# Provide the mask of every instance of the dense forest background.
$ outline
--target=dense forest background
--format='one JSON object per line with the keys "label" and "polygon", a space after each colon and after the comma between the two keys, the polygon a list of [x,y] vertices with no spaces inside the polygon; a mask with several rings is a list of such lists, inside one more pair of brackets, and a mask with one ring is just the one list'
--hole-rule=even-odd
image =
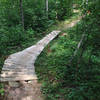
{"label": "dense forest background", "polygon": [[[100,1],[98,0],[0,0],[0,69],[2,68],[4,61],[8,56],[9,55],[13,53],[24,49],[25,48],[34,44],[49,32],[51,27],[59,22],[61,22],[69,19],[73,16],[75,16],[74,12],[73,14],[73,9],[78,9],[81,13],[82,18],[78,24],[68,30],[64,29],[62,32],[63,34],[63,32],[68,34],[63,37],[59,37],[54,41],[50,44],[50,50],[53,52],[48,53],[48,48],[46,48],[42,54],[41,54],[36,62],[36,68],[39,79],[43,82],[43,86],[42,90],[43,92],[46,96],[46,100],[58,100],[59,98],[63,98],[63,100],[100,100],[100,65],[100,10]],[[1,84],[0,87],[0,92],[2,96],[4,93],[3,84]],[[80,46],[77,50],[77,46],[80,41],[82,37],[84,38]],[[40,64],[39,65],[40,62],[44,62]],[[74,52],[77,51],[76,53]],[[40,67],[43,66],[42,68]],[[51,76],[53,77],[48,77]]]}
{"label": "dense forest background", "polygon": [[[33,43],[35,39],[40,38],[38,37],[44,36],[45,32],[48,28],[49,27],[53,24],[58,20],[63,20],[72,15],[72,10],[70,9],[72,6],[72,1],[68,0],[67,1],[65,0],[63,2],[60,0],[55,0],[57,1],[51,0],[48,1],[49,6],[48,7],[49,11],[46,10],[46,4],[45,0],[27,0],[29,1],[23,0],[1,0],[0,3],[0,55],[6,55],[10,53],[10,48],[18,48],[15,46],[18,46],[20,48],[23,44],[23,42],[30,41]],[[65,6],[68,5],[67,7]],[[31,40],[32,38],[32,42]]]}

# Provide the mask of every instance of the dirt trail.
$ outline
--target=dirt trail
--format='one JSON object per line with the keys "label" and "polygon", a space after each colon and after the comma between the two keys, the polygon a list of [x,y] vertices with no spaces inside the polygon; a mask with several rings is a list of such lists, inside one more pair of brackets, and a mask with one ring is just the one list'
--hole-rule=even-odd
{"label": "dirt trail", "polygon": [[31,81],[27,81],[29,82],[22,81],[20,82],[20,86],[16,87],[11,87],[8,85],[6,85],[5,98],[4,100],[44,100],[42,95],[41,92],[41,85],[37,80],[33,80]]}

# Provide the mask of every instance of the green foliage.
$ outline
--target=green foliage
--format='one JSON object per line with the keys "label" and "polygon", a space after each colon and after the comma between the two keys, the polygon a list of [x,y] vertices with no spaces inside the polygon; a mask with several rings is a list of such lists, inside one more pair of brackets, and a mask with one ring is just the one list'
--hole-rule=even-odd
{"label": "green foliage", "polygon": [[2,30],[1,28],[0,33],[0,46],[1,44],[0,49],[0,54],[6,54],[6,50],[8,53],[7,48],[8,50],[9,46],[16,46],[21,45],[21,42],[25,40],[25,36],[22,32],[20,27],[18,26],[14,27],[12,27],[8,29],[7,27],[5,30]]}
{"label": "green foliage", "polygon": [[64,1],[60,0],[57,0],[57,17],[59,20],[63,20],[67,18],[72,15],[72,8],[73,0],[62,0]]}
{"label": "green foliage", "polygon": [[0,95],[2,95],[3,97],[4,93],[4,85],[2,84],[0,84]]}
{"label": "green foliage", "polygon": [[[47,97],[46,100],[59,100],[60,98],[64,100],[100,100],[100,90],[99,92],[100,86],[100,67],[99,69],[100,61],[100,44],[99,46],[100,40],[100,36],[99,34],[100,30],[99,26],[100,22],[100,14],[99,12],[100,8],[100,4],[99,0],[92,0],[94,1],[89,0],[88,5],[86,4],[84,5],[83,12],[85,15],[83,19],[74,27],[69,30],[67,30],[63,31],[68,33],[65,36],[61,35],[54,41],[50,44],[50,47],[47,47],[43,53],[41,54],[39,58],[36,62],[36,70],[39,77],[42,82],[46,84],[43,84],[43,92],[46,96]],[[86,37],[77,53],[77,54],[71,62],[70,64],[71,57],[73,56],[76,47],[80,40],[83,33],[87,36]],[[40,64],[38,63],[43,62]]]}
{"label": "green foliage", "polygon": [[[68,12],[71,7],[72,1],[65,1],[61,2],[62,1],[58,0],[56,2],[53,0],[49,1],[49,5],[48,18],[45,9],[45,0],[29,0],[27,1],[23,0],[23,9],[24,13],[25,27],[25,32],[22,31],[21,27],[20,23],[21,24],[20,12],[19,1],[16,0],[12,1],[14,0],[5,1],[1,0],[0,3],[0,36],[0,53],[6,55],[7,53],[5,52],[9,52],[8,50],[9,46],[21,46],[22,42],[28,39],[31,40],[30,38],[35,38],[44,36],[44,34],[40,34],[44,31],[53,24],[54,24],[57,19],[57,15],[59,17],[59,15],[61,12],[63,13],[62,15],[61,13],[62,20],[64,16],[69,15]],[[59,7],[62,7],[63,10],[61,11],[61,9]],[[63,6],[60,6],[60,2],[62,5]],[[59,21],[61,18],[58,18]],[[67,7],[65,6],[66,4],[67,6]],[[26,33],[28,34],[23,34]]]}
{"label": "green foliage", "polygon": [[[100,91],[99,92],[100,86],[100,75],[99,77],[100,71],[99,65],[100,63],[100,44],[99,46],[100,38],[100,34],[99,36],[100,28],[99,29],[100,21],[100,4],[99,0],[88,0],[88,2],[82,2],[86,0],[77,0],[73,2],[75,3],[73,4],[78,4],[80,5],[84,15],[84,18],[74,27],[69,30],[64,30],[65,35],[62,34],[58,36],[58,39],[57,39],[50,44],[39,57],[39,58],[36,62],[36,70],[39,77],[39,79],[43,81],[43,86],[42,88],[43,92],[46,96],[46,100],[57,100],[61,99],[68,100],[100,100],[100,95],[99,97]],[[18,0],[1,0],[0,3],[0,69],[2,68],[4,60],[6,59],[9,54],[16,52],[25,48],[33,44],[45,35],[45,31],[58,20],[64,20],[72,15],[72,8],[73,0],[49,0],[49,6],[48,17],[45,8],[45,0],[23,0],[23,6],[25,25],[25,31],[22,30],[21,25],[19,2]],[[74,58],[70,64],[70,60],[72,57],[79,41],[80,41],[81,36],[83,33],[86,35],[86,39],[84,40],[82,45],[78,51],[77,55]],[[0,94],[2,95],[4,94],[4,90],[2,85],[0,85]]]}

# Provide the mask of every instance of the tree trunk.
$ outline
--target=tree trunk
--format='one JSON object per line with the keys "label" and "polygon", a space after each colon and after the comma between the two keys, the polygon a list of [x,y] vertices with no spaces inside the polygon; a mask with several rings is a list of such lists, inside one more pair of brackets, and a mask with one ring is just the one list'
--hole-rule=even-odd
{"label": "tree trunk", "polygon": [[23,9],[22,0],[20,0],[20,11],[21,21],[23,32],[24,30],[24,18]]}
{"label": "tree trunk", "polygon": [[81,46],[83,42],[83,40],[84,40],[86,35],[84,34],[83,33],[80,41],[77,46],[76,51],[75,49],[74,54],[71,59],[70,62],[71,63],[74,58],[77,54],[77,53]]}
{"label": "tree trunk", "polygon": [[46,12],[48,18],[48,0],[46,0]]}
{"label": "tree trunk", "polygon": [[56,19],[58,19],[58,17],[57,14],[58,16],[57,11],[57,0],[56,1]]}

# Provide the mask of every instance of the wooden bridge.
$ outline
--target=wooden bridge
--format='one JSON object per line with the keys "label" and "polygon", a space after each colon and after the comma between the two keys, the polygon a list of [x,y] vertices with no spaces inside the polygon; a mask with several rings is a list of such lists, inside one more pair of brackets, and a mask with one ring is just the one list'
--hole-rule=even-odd
{"label": "wooden bridge", "polygon": [[4,82],[7,81],[17,81],[26,80],[30,80],[37,79],[37,77],[35,71],[35,67],[34,65],[35,61],[40,53],[42,52],[46,45],[56,37],[60,32],[61,31],[54,31],[52,32],[46,36],[35,45],[31,46],[32,47],[27,48],[24,50],[17,53],[11,55],[5,60],[4,65],[2,69],[2,71],[0,77],[0,81]]}

